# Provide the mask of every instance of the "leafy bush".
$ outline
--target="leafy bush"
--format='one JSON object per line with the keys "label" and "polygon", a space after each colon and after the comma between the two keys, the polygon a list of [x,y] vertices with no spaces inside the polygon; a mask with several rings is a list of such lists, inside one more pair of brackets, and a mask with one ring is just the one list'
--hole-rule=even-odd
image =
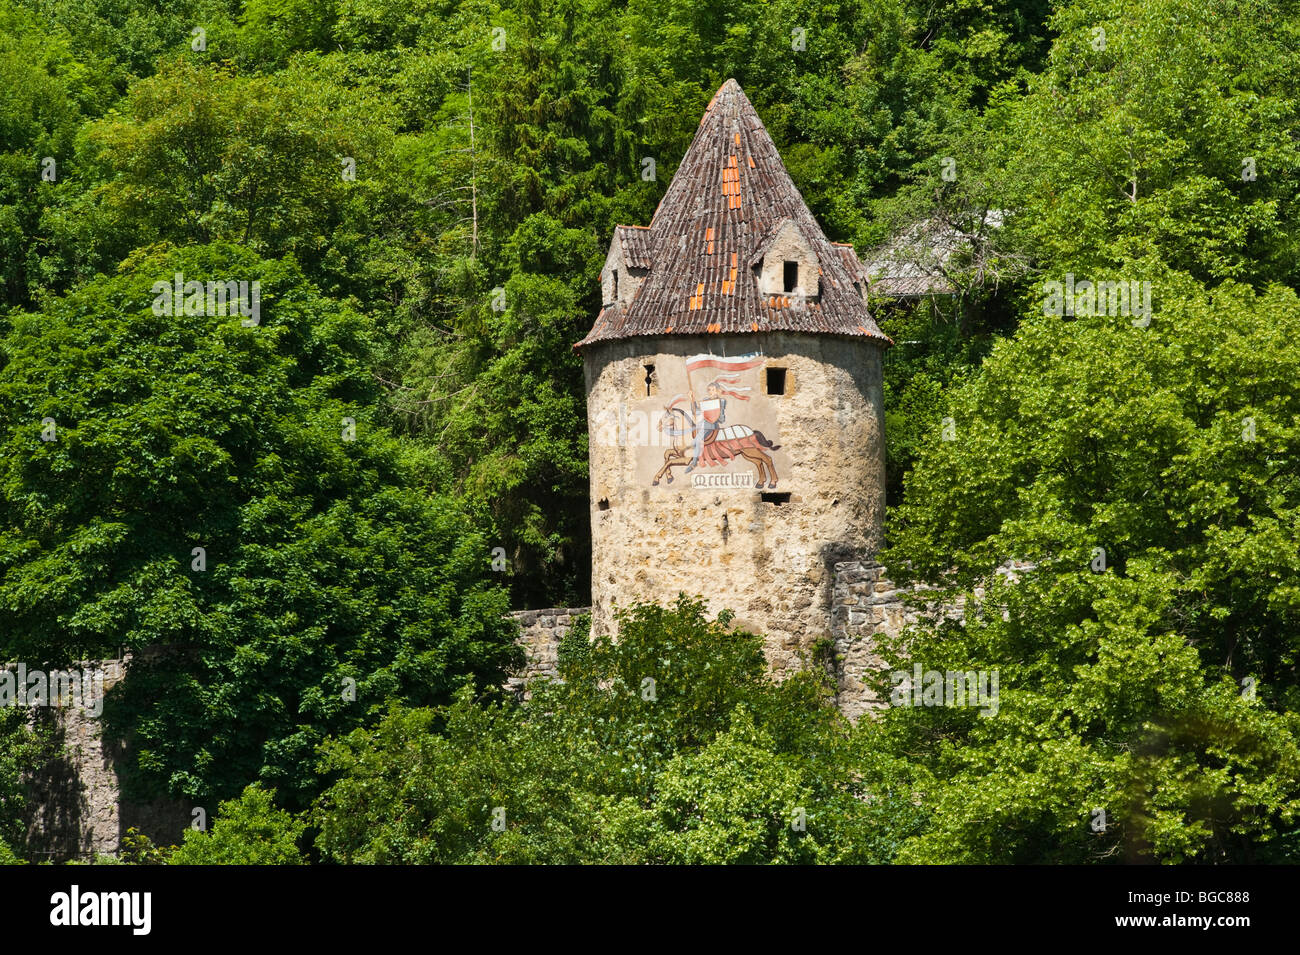
{"label": "leafy bush", "polygon": [[238,799],[221,803],[211,829],[206,832],[190,829],[185,832],[183,844],[170,856],[170,865],[288,865],[303,864],[305,860],[297,845],[305,826],[303,820],[275,807],[272,793],[259,785],[248,786]]}
{"label": "leafy bush", "polygon": [[313,812],[323,856],[347,863],[442,862],[565,863],[885,861],[920,819],[889,797],[889,774],[855,769],[853,737],[812,670],[776,683],[765,666],[761,638],[705,616],[702,604],[683,597],[671,608],[639,603],[621,614],[618,642],[599,637],[584,656],[569,656],[562,683],[537,685],[530,703],[514,708],[477,702],[466,689],[450,708],[393,710],[378,727],[353,733],[326,746],[323,770],[338,775]]}

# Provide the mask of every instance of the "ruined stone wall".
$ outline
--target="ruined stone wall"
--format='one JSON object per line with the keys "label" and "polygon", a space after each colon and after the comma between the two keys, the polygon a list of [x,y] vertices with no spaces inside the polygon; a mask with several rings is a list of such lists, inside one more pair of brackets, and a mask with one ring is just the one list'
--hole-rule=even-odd
{"label": "ruined stone wall", "polygon": [[[62,749],[60,756],[41,768],[30,781],[30,801],[32,812],[28,819],[27,853],[38,861],[93,860],[97,854],[115,855],[129,829],[134,828],[161,846],[178,844],[191,818],[189,805],[172,799],[138,803],[121,799],[119,774],[130,756],[121,742],[104,738],[100,718],[80,705],[35,708],[35,719],[52,722]],[[103,689],[105,693],[124,678],[131,657],[77,663],[72,669],[103,670]]]}
{"label": "ruined stone wall", "polygon": [[[883,668],[883,663],[875,652],[880,637],[897,637],[907,627],[920,622],[921,617],[939,615],[949,618],[960,618],[966,609],[963,598],[945,606],[931,600],[918,602],[913,598],[933,589],[921,584],[901,589],[883,576],[884,567],[875,561],[846,561],[835,564],[831,627],[836,662],[837,704],[842,713],[854,720],[870,710],[886,705],[886,701],[877,700],[865,683],[866,676]],[[1013,580],[1034,566],[1031,562],[1008,560],[994,570],[994,574]],[[981,601],[986,590],[981,586],[973,589],[975,600]]]}
{"label": "ruined stone wall", "polygon": [[904,600],[910,595],[909,588],[899,588],[883,577],[884,566],[874,561],[846,561],[835,564],[833,600],[830,623],[836,663],[837,704],[841,712],[855,721],[865,712],[884,705],[886,701],[879,701],[866,685],[865,677],[882,669],[883,663],[875,652],[878,639],[883,635],[896,636],[932,607],[913,609]]}
{"label": "ruined stone wall", "polygon": [[[767,635],[767,659],[779,674],[799,665],[800,655],[829,636],[835,563],[869,558],[880,544],[884,507],[884,460],[881,359],[879,346],[867,340],[795,333],[640,338],[594,344],[585,349],[590,445],[593,633],[612,633],[614,608],[640,598],[664,603],[680,592],[703,597],[710,613],[731,609],[740,627]],[[673,398],[688,391],[686,357],[702,353],[735,356],[761,351],[763,365],[742,372],[738,385],[750,388],[749,400],[729,399],[725,423],[759,430],[777,449],[770,454],[777,478],[758,487],[759,468],[743,459],[685,474],[685,460],[659,473],[675,456],[671,440],[659,427]],[[773,369],[784,371],[784,395],[767,394]],[[692,375],[697,398],[717,369]],[[773,494],[789,494],[788,500],[770,500]]]}
{"label": "ruined stone wall", "polygon": [[[63,748],[62,756],[46,766],[33,778],[30,801],[33,811],[28,821],[29,852],[39,860],[60,862],[75,858],[93,858],[98,853],[115,853],[121,827],[114,753],[101,735],[99,720],[78,706],[34,709],[34,720],[52,723]],[[81,664],[71,669],[100,668],[104,673],[104,691],[121,681],[124,673],[123,660],[105,660]]]}
{"label": "ruined stone wall", "polygon": [[526,686],[528,682],[539,677],[554,678],[558,675],[558,644],[567,634],[579,616],[590,613],[591,608],[549,608],[545,609],[512,612],[509,616],[516,621],[520,628],[520,634],[517,641],[525,651],[524,669],[508,678],[507,687],[525,698],[529,695]]}

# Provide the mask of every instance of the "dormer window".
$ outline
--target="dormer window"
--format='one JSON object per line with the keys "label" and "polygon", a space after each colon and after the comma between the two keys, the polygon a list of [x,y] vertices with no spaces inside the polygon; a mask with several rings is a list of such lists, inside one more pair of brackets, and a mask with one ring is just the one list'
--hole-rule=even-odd
{"label": "dormer window", "polygon": [[760,243],[750,260],[761,295],[781,298],[780,307],[795,303],[816,302],[820,294],[819,261],[810,241],[793,219],[785,218],[774,226]]}
{"label": "dormer window", "polygon": [[648,229],[617,225],[601,274],[601,292],[604,306],[623,309],[630,305],[650,270]]}

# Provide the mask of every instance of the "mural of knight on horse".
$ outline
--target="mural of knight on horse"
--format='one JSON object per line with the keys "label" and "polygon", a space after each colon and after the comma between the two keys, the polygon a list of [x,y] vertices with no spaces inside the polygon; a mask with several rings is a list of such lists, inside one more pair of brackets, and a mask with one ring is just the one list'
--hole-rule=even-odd
{"label": "mural of knight on horse", "polygon": [[[777,473],[770,453],[780,449],[760,432],[742,424],[729,424],[726,419],[728,398],[749,401],[751,388],[739,386],[740,372],[760,366],[765,359],[755,353],[734,358],[700,355],[686,359],[688,393],[676,395],[665,407],[666,414],[660,423],[660,429],[674,440],[673,446],[665,454],[664,465],[651,481],[655,486],[666,473],[668,484],[673,482],[672,468],[684,465],[687,475],[700,466],[710,467],[728,465],[734,458],[741,458],[755,465],[757,471],[756,486],[777,487]],[[705,367],[722,369],[721,373],[706,385],[704,400],[697,399],[691,377],[693,371]],[[678,406],[689,400],[690,412]],[[687,437],[691,440],[689,456],[686,447]]]}

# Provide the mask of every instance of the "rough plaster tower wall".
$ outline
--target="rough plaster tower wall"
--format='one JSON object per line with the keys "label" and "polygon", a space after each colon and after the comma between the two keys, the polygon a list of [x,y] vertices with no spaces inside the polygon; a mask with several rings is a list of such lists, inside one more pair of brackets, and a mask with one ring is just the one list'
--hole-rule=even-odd
{"label": "rough plaster tower wall", "polygon": [[[681,592],[704,597],[711,612],[733,609],[738,624],[766,635],[768,659],[778,673],[799,665],[799,654],[830,635],[835,563],[869,557],[880,544],[884,505],[884,463],[881,348],[871,340],[790,332],[771,334],[641,337],[584,346],[590,438],[593,633],[614,631],[613,609],[640,598],[663,603]],[[761,363],[736,374],[735,387],[749,399],[728,398],[724,424],[758,430],[777,450],[767,452],[777,471],[776,487],[756,487],[757,466],[741,457],[684,474],[686,461],[673,453],[672,443],[686,441],[686,460],[694,455],[689,439],[674,439],[659,428],[667,404],[688,391],[686,359],[698,355],[739,356],[761,352]],[[698,400],[705,400],[707,383],[721,372],[707,368],[689,373]],[[768,394],[772,381],[784,370],[784,394]],[[657,484],[652,481],[668,460],[677,462]],[[789,494],[786,503],[764,501],[760,495]],[[676,406],[690,409],[689,397]]]}

